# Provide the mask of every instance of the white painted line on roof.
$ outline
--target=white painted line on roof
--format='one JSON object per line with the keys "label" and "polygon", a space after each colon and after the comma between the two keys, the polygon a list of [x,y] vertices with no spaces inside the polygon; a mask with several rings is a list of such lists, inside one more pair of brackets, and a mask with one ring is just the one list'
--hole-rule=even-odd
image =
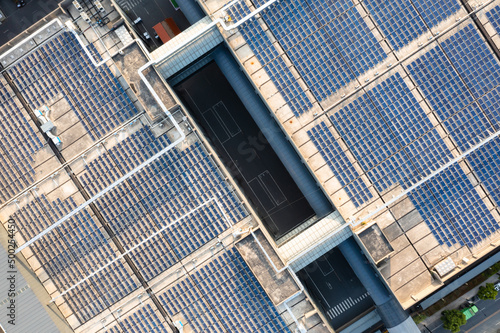
{"label": "white painted line on roof", "polygon": [[[35,242],[46,234],[50,232],[64,222],[95,201],[145,167],[160,157],[185,139],[185,135],[172,115],[163,103],[143,73],[149,67],[162,61],[182,47],[190,43],[210,29],[215,25],[219,24],[227,31],[237,28],[242,24],[251,19],[260,12],[273,4],[277,0],[271,0],[229,27],[225,23],[222,19],[217,19],[203,29],[198,33],[177,46],[177,47],[162,55],[160,59],[150,61],[138,69],[138,74],[145,84],[152,95],[178,131],[180,135],[178,139],[158,153],[137,167],[91,198],[64,217],[19,247],[15,252],[18,253]],[[99,67],[112,58],[110,56],[97,63],[75,30],[72,22],[68,19],[65,23],[70,32],[73,34],[94,66]],[[142,44],[141,40],[133,40],[140,45]],[[130,44],[119,50],[121,51],[130,45]],[[62,25],[60,21],[57,22]]]}
{"label": "white painted line on roof", "polygon": [[140,242],[118,256],[97,270],[92,273],[88,275],[78,282],[55,297],[51,299],[50,303],[54,302],[54,301],[63,296],[69,292],[97,274],[103,270],[107,268],[117,261],[121,259],[156,236],[160,234],[170,227],[176,224],[180,221],[193,213],[203,207],[207,205],[213,201],[218,202],[215,196],[197,207],[186,213],[171,223],[165,226],[152,234]]}
{"label": "white painted line on roof", "polygon": [[[97,194],[79,206],[70,213],[62,218],[22,245],[16,250],[16,254],[32,244],[73,216],[89,205],[94,202],[120,184],[159,158],[185,139],[185,134],[173,116],[165,106],[148,81],[142,72],[156,62],[150,61],[140,68],[139,68],[138,73],[155,99],[172,123],[178,132],[180,137],[156,154],[126,174]],[[66,24],[75,35],[75,37],[80,43],[93,63],[96,64],[92,57],[81,41],[79,40],[79,36],[72,30],[70,25]],[[103,64],[102,61],[99,66]]]}
{"label": "white painted line on roof", "polygon": [[144,112],[134,116],[121,125],[117,127],[112,131],[102,138],[95,142],[90,146],[69,160],[59,166],[51,172],[51,173],[35,182],[31,185],[23,190],[13,197],[0,205],[0,209],[5,207],[29,192],[45,181],[49,179],[56,173],[60,171],[82,157],[84,155],[97,147],[107,140],[108,140],[112,137],[118,132],[132,123],[138,120],[144,113]]}
{"label": "white painted line on roof", "polygon": [[[359,220],[352,220],[343,225],[326,237],[314,245],[287,262],[288,265],[302,258],[308,253],[313,251],[339,233],[345,228],[349,226],[356,226],[366,221],[384,210],[389,206],[393,204],[412,191],[416,189],[454,164],[459,162],[467,156],[491,141],[500,135],[500,131],[497,131],[470,149],[447,163],[432,173],[399,194],[389,201],[382,203],[380,207],[369,213]],[[363,298],[367,296],[364,294]]]}
{"label": "white painted line on roof", "polygon": [[22,40],[17,44],[7,51],[1,55],[0,54],[0,59],[4,58],[6,56],[18,48],[22,45],[28,40],[32,38],[40,33],[45,29],[49,27],[54,23],[58,23],[58,24],[61,29],[65,27],[64,26],[61,21],[57,18],[56,18],[47,23],[30,35]]}
{"label": "white painted line on roof", "polygon": [[132,176],[136,173],[143,169],[173,148],[178,144],[184,140],[185,136],[180,128],[176,122],[175,126],[181,134],[179,139],[175,141],[147,160],[117,180],[100,192],[79,206],[71,212],[50,226],[28,241],[22,245],[16,250],[16,254],[32,244],[63,223],[100,198]]}

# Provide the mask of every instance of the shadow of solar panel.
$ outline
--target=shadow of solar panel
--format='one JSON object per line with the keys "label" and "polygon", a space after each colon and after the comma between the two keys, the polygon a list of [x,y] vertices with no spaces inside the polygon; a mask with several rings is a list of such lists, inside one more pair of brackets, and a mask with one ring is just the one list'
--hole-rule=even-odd
{"label": "shadow of solar panel", "polygon": [[191,277],[186,278],[167,288],[164,293],[160,294],[159,299],[165,307],[170,316],[181,315],[186,321],[186,326],[190,327],[197,332],[220,331],[226,330],[236,332],[290,332],[280,315],[257,280],[235,248],[233,247],[216,255],[208,264],[192,272]]}

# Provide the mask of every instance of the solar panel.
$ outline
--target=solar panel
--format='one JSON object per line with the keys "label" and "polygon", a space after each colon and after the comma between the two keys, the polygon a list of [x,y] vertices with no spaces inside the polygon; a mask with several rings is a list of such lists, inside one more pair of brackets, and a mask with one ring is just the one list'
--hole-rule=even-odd
{"label": "solar panel", "polygon": [[190,276],[176,282],[159,293],[159,299],[167,310],[170,316],[180,316],[185,319],[184,326],[199,332],[219,331],[244,332],[260,332],[267,329],[273,332],[290,332],[277,310],[237,250],[233,247],[214,256],[212,260],[200,268],[192,272]]}
{"label": "solar panel", "polygon": [[[46,43],[14,66],[8,70],[33,109],[43,105],[50,105],[60,93],[71,98],[65,99],[77,115],[80,121],[87,124],[92,136],[101,137],[105,135],[138,112],[119,82],[107,66],[95,67],[87,57],[82,48],[71,33],[64,32]],[[93,44],[89,44],[90,52],[97,56],[98,53]]]}
{"label": "solar panel", "polygon": [[465,151],[478,142],[490,132],[492,133],[497,126],[498,85],[500,81],[500,65],[489,48],[472,25],[468,25],[440,43],[443,47],[437,46],[421,56],[408,65],[409,70],[437,115],[461,151]]}
{"label": "solar panel", "polygon": [[[312,107],[312,103],[301,87],[282,57],[280,55],[268,36],[257,21],[250,21],[241,26],[240,31],[250,47],[251,47],[259,61],[290,107],[295,116],[298,116]],[[228,13],[236,19],[240,19],[250,12],[248,6],[243,2],[239,2],[228,9]]]}
{"label": "solar panel", "polygon": [[500,33],[500,6],[495,6],[494,8],[487,12],[486,11],[486,16],[493,26],[497,33]]}
{"label": "solar panel", "polygon": [[373,196],[368,187],[360,176],[356,169],[349,160],[346,154],[341,148],[339,144],[335,139],[325,123],[321,121],[321,123],[312,128],[308,133],[309,136],[322,156],[341,184],[351,200],[356,207],[359,207],[368,202]]}
{"label": "solar panel", "polygon": [[397,51],[409,43],[427,30],[427,28],[422,18],[418,13],[412,2],[408,1],[392,0],[387,1],[367,0],[362,1],[382,31],[384,35],[389,41],[392,47]]}
{"label": "solar panel", "polygon": [[331,121],[342,137],[362,168],[367,174],[379,192],[383,192],[398,183],[404,188],[408,188],[419,179],[429,174],[439,166],[450,159],[451,155],[430,122],[426,115],[398,72],[340,109],[331,116]]}
{"label": "solar panel", "polygon": [[[270,30],[274,35],[316,99],[322,102],[339,89],[355,79],[356,75],[363,73],[384,59],[386,55],[352,2],[348,0],[333,4],[327,1],[312,1],[308,3],[292,0],[269,7],[262,15]],[[312,106],[302,90],[260,24],[256,20],[241,26],[240,31],[255,54],[294,112],[297,117]],[[238,2],[229,8],[228,12],[238,20],[250,12],[245,2]],[[257,1],[257,5],[263,5],[264,1]],[[307,24],[297,24],[297,22],[307,22]]]}
{"label": "solar panel", "polygon": [[[117,255],[114,247],[100,230],[95,218],[90,215],[88,211],[82,210],[57,229],[34,244],[34,252],[54,283],[57,289],[62,292],[71,287],[88,275]],[[98,314],[105,308],[113,304],[127,295],[138,287],[136,281],[131,277],[132,273],[121,261],[117,261],[64,296],[70,307],[80,321],[85,322]],[[51,202],[43,195],[14,213],[14,217],[21,227],[21,233],[24,238],[28,239],[35,236],[50,225],[76,208],[76,202],[71,198],[63,201],[59,199],[55,202]],[[44,222],[40,226],[40,221]]]}

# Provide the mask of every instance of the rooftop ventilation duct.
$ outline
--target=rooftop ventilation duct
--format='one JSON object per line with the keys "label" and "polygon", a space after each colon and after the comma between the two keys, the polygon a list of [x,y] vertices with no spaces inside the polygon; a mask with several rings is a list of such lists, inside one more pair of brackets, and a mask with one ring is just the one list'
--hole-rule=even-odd
{"label": "rooftop ventilation duct", "polygon": [[35,110],[35,114],[40,123],[42,131],[49,137],[56,146],[61,146],[62,142],[59,137],[53,135],[51,131],[55,128],[54,124],[49,120],[48,116],[50,112],[49,108],[46,106],[42,106],[39,110]]}

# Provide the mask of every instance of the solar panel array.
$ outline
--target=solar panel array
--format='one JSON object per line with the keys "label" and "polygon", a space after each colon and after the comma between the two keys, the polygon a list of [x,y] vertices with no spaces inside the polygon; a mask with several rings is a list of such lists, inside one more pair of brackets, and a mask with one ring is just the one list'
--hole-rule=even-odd
{"label": "solar panel array", "polygon": [[[275,3],[262,12],[261,16],[273,37],[266,33],[258,20],[252,20],[241,25],[238,29],[296,116],[310,109],[314,100],[311,100],[293,75],[292,69],[296,69],[315,99],[320,102],[325,100],[337,91],[387,58],[387,54],[375,36],[373,24],[358,4],[350,0],[332,1],[323,0],[317,1],[288,0]],[[418,0],[402,2],[397,0],[381,1],[364,0],[360,3],[366,9],[394,50],[398,50],[461,9],[458,0],[448,0],[436,2],[431,0]],[[228,12],[234,20],[239,20],[251,12],[245,1],[240,1],[228,7]],[[253,0],[253,6],[258,7],[264,5],[266,0]],[[287,66],[280,49],[284,51],[287,59],[291,60],[292,68]],[[274,43],[273,36],[278,43]]]}
{"label": "solar panel array", "polygon": [[[52,39],[16,64],[8,70],[22,94],[33,109],[38,108],[43,105],[50,105],[60,98],[64,96],[89,134],[93,139],[102,137],[138,112],[116,77],[112,74],[108,66],[95,67],[91,62],[80,45],[71,33],[64,32]],[[89,47],[96,53],[95,49],[91,43]]]}
{"label": "solar panel array", "polygon": [[[285,61],[279,54],[277,50],[268,36],[260,25],[258,21],[253,20],[246,23],[240,31],[254,52],[259,61],[264,68],[295,115],[298,116],[304,111],[312,108],[312,102],[300,85],[287,65]],[[236,19],[240,19],[248,14],[250,11],[247,5],[243,2],[239,2],[229,9],[229,13]]]}
{"label": "solar panel array", "polygon": [[23,110],[22,104],[15,95],[13,91],[2,77],[0,80],[0,163],[5,171],[0,173],[0,203],[4,202],[11,198],[35,181],[35,174],[34,165],[36,154],[44,145],[44,138],[38,131],[35,125]]}
{"label": "solar panel array", "polygon": [[187,277],[166,288],[158,297],[167,310],[170,316],[184,318],[183,322],[186,327],[190,327],[196,332],[252,332],[259,333],[290,332],[286,325],[267,295],[237,250],[233,247],[216,255],[208,264],[193,272]]}
{"label": "solar panel array", "polygon": [[357,170],[347,156],[346,152],[342,150],[341,146],[334,138],[332,133],[324,122],[322,122],[313,128],[307,133],[331,169],[339,180],[344,189],[353,202],[355,206],[359,207],[370,200],[373,196],[364,180],[360,176]]}
{"label": "solar panel array", "polygon": [[408,44],[422,34],[445,19],[458,11],[461,7],[457,0],[445,0],[441,1],[423,0],[402,1],[398,0],[381,1],[373,0],[363,0],[362,2],[366,7],[390,43],[394,50],[398,50]]}
{"label": "solar panel array", "polygon": [[[332,123],[363,170],[380,193],[384,192],[397,183],[407,189],[419,179],[431,173],[436,167],[450,160],[451,155],[412,93],[404,82],[401,74],[397,73],[340,109],[331,116]],[[324,128],[324,124],[318,124],[308,134],[330,165],[344,161],[348,165],[345,155],[339,148],[339,144],[332,138],[332,133]],[[348,186],[347,192],[362,194],[352,202],[358,207],[369,200],[372,196],[363,181],[352,171],[349,180],[363,183],[358,191],[352,191]],[[338,166],[330,168],[345,184],[345,173],[347,169]],[[321,139],[328,142],[330,146],[320,144]]]}
{"label": "solar panel array", "polygon": [[500,182],[500,140],[498,137],[487,143],[469,155],[467,156],[467,160],[473,169],[476,175],[488,192],[490,197],[496,206],[500,206],[500,188],[499,190]]}
{"label": "solar panel array", "polygon": [[500,6],[495,6],[495,7],[485,13],[488,19],[498,34],[499,32],[500,34]]}
{"label": "solar panel array", "polygon": [[[132,260],[138,264],[147,280],[152,278],[220,234],[229,227],[228,223],[233,224],[248,215],[237,197],[229,187],[212,160],[198,142],[182,151],[172,149],[121,185],[109,192],[97,201],[97,205],[110,226],[125,247],[130,248],[152,233],[167,225],[176,222],[175,226],[170,228],[161,236],[157,236],[153,247],[143,248],[146,252],[135,250],[132,254]],[[150,129],[142,128],[109,150],[109,154],[104,154],[87,164],[84,172],[78,177],[93,196],[114,181],[163,149],[170,144],[166,136],[155,138]],[[198,209],[197,207],[215,198],[215,200]],[[167,251],[161,256],[155,256],[161,251]],[[182,218],[186,214],[195,209],[194,213]],[[148,262],[152,263],[155,268],[151,268]]]}
{"label": "solar panel array", "polygon": [[[129,249],[160,228],[179,219],[182,215],[215,197],[221,205],[213,201],[157,236],[144,245],[131,252],[130,257],[146,280],[150,280],[228,228],[224,215],[227,215],[229,223],[233,224],[248,214],[222,177],[214,164],[198,142],[180,152],[174,149],[140,173],[132,177],[129,183],[120,185],[97,201],[97,207],[125,249]],[[35,255],[54,281],[59,291],[64,291],[115,257],[118,253],[100,230],[96,221],[87,210],[84,210],[33,245]],[[168,145],[169,141],[164,135],[156,140],[150,130],[142,128],[110,149],[110,154],[103,154],[97,159],[88,163],[81,178],[84,184],[98,184],[89,187],[90,191],[100,191],[101,187],[109,185],[122,172],[127,172]],[[119,261],[64,296],[81,322],[86,322],[139,286],[130,270]],[[30,239],[75,208],[77,204],[72,200],[51,202],[42,196],[15,213],[14,217],[20,224],[22,237]],[[125,328],[151,324],[141,323],[142,313],[124,321]]]}
{"label": "solar panel array", "polygon": [[[94,202],[99,219],[90,208],[85,208],[31,246],[33,253],[59,292],[64,292],[121,254],[119,249],[130,250],[165,225],[170,227],[128,254],[132,265],[122,258],[62,296],[81,324],[86,323],[142,286],[140,280],[150,281],[248,215],[243,205],[199,140],[192,134],[192,145],[180,149],[174,148]],[[106,66],[95,68],[87,58],[80,46],[71,34],[63,32],[7,70],[31,107],[35,108],[65,99],[93,139],[100,138],[137,113],[120,83]],[[221,305],[216,312],[218,326],[211,327],[218,333],[220,327],[250,327],[256,332],[287,331],[286,326],[253,275],[237,252],[233,251],[224,261],[218,257],[211,265],[211,270],[220,267],[221,273],[211,272],[219,287],[233,288],[231,298],[224,300],[212,290],[203,291],[203,299],[212,305],[220,301]],[[76,174],[89,196],[97,194],[116,180],[171,144],[166,134],[156,137],[150,129],[135,124],[113,138],[114,145],[108,149],[99,148],[100,155],[93,159],[85,158],[83,171]],[[79,205],[72,197],[62,200],[41,194],[12,214],[20,229],[20,235],[26,240],[32,238],[74,210]],[[112,332],[153,332],[169,331],[154,304],[149,302],[127,314],[111,328]],[[38,140],[34,149],[40,149],[40,137],[35,128],[27,129],[30,124],[20,111],[4,113],[6,117],[19,117],[19,132],[30,136],[16,145],[16,153],[32,144],[30,140]],[[22,107],[16,102],[10,103],[12,92],[4,86],[0,94],[4,102],[1,107]],[[237,261],[242,271],[229,265],[231,260]],[[228,274],[236,280],[225,281],[221,274]],[[107,233],[99,220],[101,218],[113,235]],[[181,293],[186,295],[192,290],[188,289],[176,288]],[[178,299],[166,300],[163,295],[163,300],[167,306]],[[235,310],[234,306],[239,304],[247,306]],[[245,323],[249,315],[255,322]],[[21,160],[20,165],[31,165]],[[197,322],[202,328],[207,323]]]}
{"label": "solar panel array", "polygon": [[[397,72],[364,93],[359,93],[355,99],[337,108],[330,118],[332,126],[341,136],[339,143],[324,123],[320,123],[307,132],[357,208],[370,201],[366,184],[362,195],[352,190],[353,184],[364,179],[351,170],[356,170],[340,147],[345,146],[354,157],[354,161],[381,195],[397,184],[407,189],[452,159],[451,152],[400,74]],[[499,129],[498,120],[500,64],[474,26],[470,24],[465,26],[407,64],[410,73],[443,127],[458,148],[464,152]],[[412,191],[408,195],[440,244],[473,247],[498,230],[499,226],[475,187],[461,167],[455,164]],[[474,173],[484,186],[493,200],[498,204],[498,165],[499,140],[495,139],[466,158]]]}
{"label": "solar panel array", "polygon": [[[43,268],[48,274],[59,292],[63,292],[106,263],[117,255],[117,251],[104,232],[99,229],[99,224],[93,216],[86,210],[82,210],[59,227],[35,243],[31,248]],[[131,271],[123,262],[117,261],[64,296],[70,307],[80,321],[85,322],[127,295],[139,286]],[[62,201],[58,199],[53,203],[42,195],[15,212],[12,216],[16,221],[23,239],[31,239],[55,222],[71,212],[77,206],[72,198]]]}
{"label": "solar panel array", "polygon": [[[66,100],[93,139],[103,136],[138,112],[137,111],[121,85],[107,66],[94,67],[71,33],[63,33],[23,58],[7,71],[15,84],[31,108],[36,109],[44,105],[50,105],[61,98]],[[36,127],[22,111],[22,105],[3,78],[0,84],[1,115],[0,124],[3,130],[0,155],[0,162],[12,171],[0,175],[0,198],[2,202],[14,196],[35,181],[35,154],[44,146],[43,137]]]}
{"label": "solar panel array", "polygon": [[[160,333],[164,332],[167,333],[171,331],[167,329],[167,325],[163,323],[158,314],[154,311],[152,306],[150,304],[146,304],[135,311],[120,321],[118,325],[114,326],[112,330],[108,330],[107,332],[130,332],[145,333],[156,332]],[[122,330],[118,330],[120,326]]]}
{"label": "solar panel array", "polygon": [[[346,84],[384,59],[386,55],[352,2],[348,0],[337,2],[330,7],[326,1],[306,1],[290,0],[268,8],[262,15],[269,28],[317,100],[322,101]],[[296,116],[310,109],[310,102],[293,76],[275,47],[257,20],[241,25],[239,30],[258,58]],[[250,12],[245,2],[241,1],[229,8],[228,12],[236,19],[240,19]],[[266,1],[255,1],[255,6],[262,6]],[[297,24],[297,22],[307,22],[307,24]],[[290,89],[283,89],[283,84]]]}
{"label": "solar panel array", "polygon": [[449,246],[453,244],[466,245],[471,248],[499,229],[499,225],[495,220],[476,190],[459,165],[455,164],[413,191],[408,195],[421,215],[426,221],[432,232],[440,244],[445,244]]}
{"label": "solar panel array", "polygon": [[467,25],[461,30],[408,65],[409,70],[432,107],[459,148],[464,151],[497,129],[498,112],[496,107],[499,101],[498,90],[500,65],[489,48],[472,25]]}

